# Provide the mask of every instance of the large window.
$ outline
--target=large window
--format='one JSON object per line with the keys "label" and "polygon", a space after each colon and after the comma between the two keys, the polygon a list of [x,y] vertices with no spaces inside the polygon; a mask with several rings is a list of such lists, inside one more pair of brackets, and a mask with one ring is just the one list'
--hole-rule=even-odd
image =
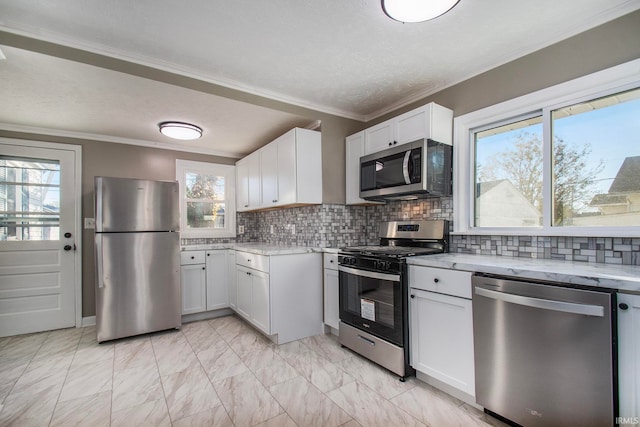
{"label": "large window", "polygon": [[484,234],[640,236],[640,78],[637,72],[640,60],[629,63],[462,116],[455,119],[455,136],[456,152],[455,167],[457,180],[454,193],[455,231]]}
{"label": "large window", "polygon": [[178,160],[176,164],[177,179],[180,183],[181,215],[181,236],[186,237],[235,237],[235,166]]}

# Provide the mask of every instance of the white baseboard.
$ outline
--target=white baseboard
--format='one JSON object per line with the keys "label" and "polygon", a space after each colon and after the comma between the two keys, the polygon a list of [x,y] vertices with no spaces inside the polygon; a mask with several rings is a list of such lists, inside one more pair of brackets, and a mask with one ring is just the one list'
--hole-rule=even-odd
{"label": "white baseboard", "polygon": [[210,311],[185,315],[182,316],[182,324],[186,323],[203,320],[211,319],[224,316],[230,315],[234,313],[231,309],[226,308]]}
{"label": "white baseboard", "polygon": [[92,326],[96,325],[96,316],[91,316],[87,317],[83,317],[81,327]]}

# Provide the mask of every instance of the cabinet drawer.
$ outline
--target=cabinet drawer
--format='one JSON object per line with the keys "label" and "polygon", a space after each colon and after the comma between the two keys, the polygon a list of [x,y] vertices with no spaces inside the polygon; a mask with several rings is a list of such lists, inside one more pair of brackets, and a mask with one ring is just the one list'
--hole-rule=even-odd
{"label": "cabinet drawer", "polygon": [[471,272],[460,271],[436,268],[409,265],[409,287],[422,290],[436,292],[443,294],[461,297],[471,299],[472,295],[471,276]]}
{"label": "cabinet drawer", "polygon": [[201,264],[205,263],[205,251],[183,251],[180,253],[181,259],[181,265]]}
{"label": "cabinet drawer", "polygon": [[338,268],[338,255],[333,253],[324,253],[324,268],[326,269],[337,270]]}
{"label": "cabinet drawer", "polygon": [[269,257],[262,255],[246,252],[236,251],[236,264],[240,265],[261,271],[268,273],[269,271]]}

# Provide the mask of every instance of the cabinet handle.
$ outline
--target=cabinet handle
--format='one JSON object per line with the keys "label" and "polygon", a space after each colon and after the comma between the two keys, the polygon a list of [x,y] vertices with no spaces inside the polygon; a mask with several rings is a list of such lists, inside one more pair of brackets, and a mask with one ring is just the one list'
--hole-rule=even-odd
{"label": "cabinet handle", "polygon": [[207,253],[207,256],[210,256],[210,253]]}
{"label": "cabinet handle", "polygon": [[251,262],[251,259],[247,259],[247,262]]}
{"label": "cabinet handle", "polygon": [[434,278],[434,283],[439,283],[440,280],[438,278]]}
{"label": "cabinet handle", "polygon": [[390,142],[389,141],[388,146],[392,146],[392,142]]}
{"label": "cabinet handle", "polygon": [[620,303],[618,307],[622,310],[626,310],[630,307],[625,303]]}
{"label": "cabinet handle", "polygon": [[415,298],[415,295],[412,294],[410,297],[413,299]]}
{"label": "cabinet handle", "polygon": [[248,207],[250,205],[244,205],[244,207]]}
{"label": "cabinet handle", "polygon": [[251,275],[251,272],[246,272],[247,275]]}
{"label": "cabinet handle", "polygon": [[203,267],[202,266],[202,270],[205,270],[207,268]]}
{"label": "cabinet handle", "polygon": [[196,257],[192,256],[191,255],[191,259],[194,259]]}
{"label": "cabinet handle", "polygon": [[397,143],[397,141],[393,141],[393,145],[396,145]]}
{"label": "cabinet handle", "polygon": [[330,263],[334,263],[334,260],[330,260]]}

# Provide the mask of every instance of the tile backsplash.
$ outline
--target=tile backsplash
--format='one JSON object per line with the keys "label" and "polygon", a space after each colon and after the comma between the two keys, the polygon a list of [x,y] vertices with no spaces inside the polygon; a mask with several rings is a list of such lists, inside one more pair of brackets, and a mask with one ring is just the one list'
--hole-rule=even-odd
{"label": "tile backsplash", "polygon": [[[239,242],[258,242],[277,245],[295,245],[321,247],[339,247],[379,243],[378,228],[380,221],[411,219],[442,219],[453,220],[453,204],[451,196],[443,198],[393,202],[382,205],[359,206],[328,204],[298,207],[256,212],[237,213],[237,226],[244,225],[245,233],[233,239],[182,239],[182,244],[197,244]],[[545,259],[553,259],[597,263],[640,265],[640,238],[572,237],[510,236],[451,235],[450,240],[450,252]]]}

